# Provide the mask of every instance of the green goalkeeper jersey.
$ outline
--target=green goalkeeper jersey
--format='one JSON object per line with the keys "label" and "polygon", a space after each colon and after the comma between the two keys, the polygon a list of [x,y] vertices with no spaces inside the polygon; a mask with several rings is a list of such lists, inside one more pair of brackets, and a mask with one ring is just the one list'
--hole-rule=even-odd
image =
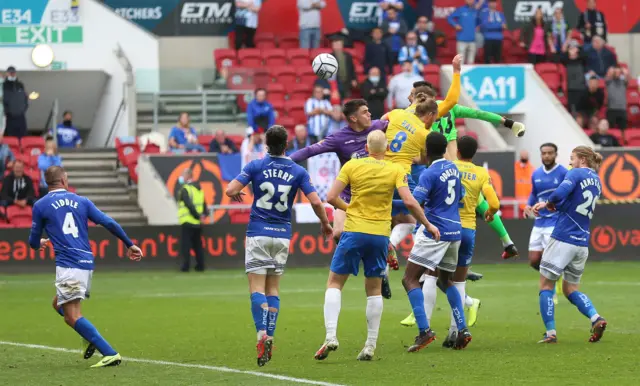
{"label": "green goalkeeper jersey", "polygon": [[[446,137],[448,142],[452,141],[457,139],[457,130],[455,124],[455,120],[458,118],[465,118],[476,119],[488,122],[496,126],[502,123],[502,116],[494,113],[474,109],[456,104],[446,115],[434,122],[431,129],[433,131],[441,132]],[[438,104],[443,101],[437,101]]]}

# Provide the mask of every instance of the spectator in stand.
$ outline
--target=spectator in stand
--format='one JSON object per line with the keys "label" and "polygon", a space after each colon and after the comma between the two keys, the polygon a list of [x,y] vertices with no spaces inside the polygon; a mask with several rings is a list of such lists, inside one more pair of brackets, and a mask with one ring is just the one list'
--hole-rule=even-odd
{"label": "spectator in stand", "polygon": [[9,146],[3,143],[2,140],[3,138],[0,132],[0,180],[4,175],[5,169],[11,169],[15,160],[15,157]]}
{"label": "spectator in stand", "polygon": [[584,118],[582,115],[578,114],[574,114],[574,119],[575,117],[576,123],[580,126],[578,127],[583,128],[585,127],[585,123]]}
{"label": "spectator in stand", "polygon": [[218,130],[210,143],[209,148],[209,152],[225,154],[232,154],[240,152],[232,140],[228,138],[223,130]]}
{"label": "spectator in stand", "polygon": [[264,133],[268,128],[275,124],[275,110],[270,102],[267,101],[267,91],[263,88],[258,88],[255,92],[255,97],[248,105],[246,113],[247,113],[247,121],[249,126],[255,131],[261,128]]}
{"label": "spectator in stand", "polygon": [[[288,145],[286,154],[288,155],[294,152],[309,146],[314,143],[309,136],[307,128],[301,124],[297,124],[294,129],[294,138],[290,141]],[[298,164],[307,169],[307,160],[302,161]]]}
{"label": "spectator in stand", "polygon": [[581,97],[577,107],[578,112],[583,115],[586,119],[590,119],[603,107],[605,95],[603,89],[599,88],[599,82],[597,76],[592,76],[589,80],[587,90],[584,91]]}
{"label": "spectator in stand", "polygon": [[184,112],[179,115],[179,120],[176,125],[170,130],[168,141],[170,151],[175,153],[194,152],[206,152],[206,149],[198,143],[196,130],[190,124],[189,113]]}
{"label": "spectator in stand", "polygon": [[16,70],[14,66],[10,66],[7,70],[5,81],[2,85],[3,91],[3,97],[2,99],[5,117],[5,128],[4,135],[20,138],[27,135],[27,129],[26,112],[29,106],[28,95],[22,82],[18,79]]}
{"label": "spectator in stand", "polygon": [[569,39],[570,35],[570,30],[568,25],[565,20],[562,7],[559,6],[554,8],[553,18],[548,26],[547,34],[548,44],[551,53],[556,55],[562,52],[565,44]]}
{"label": "spectator in stand", "polygon": [[596,75],[601,78],[605,76],[610,68],[617,65],[617,60],[614,54],[605,45],[605,41],[599,36],[595,36],[592,40],[591,47],[587,47],[586,51],[587,59],[587,63],[586,67],[588,72],[592,75]]}
{"label": "spectator in stand", "polygon": [[598,124],[596,133],[591,134],[590,138],[594,144],[603,146],[604,147],[617,147],[621,146],[619,142],[616,137],[608,133],[609,127],[609,122],[605,119],[601,119]]}
{"label": "spectator in stand", "polygon": [[235,0],[236,11],[235,12],[235,46],[236,50],[243,48],[254,48],[255,46],[254,39],[258,25],[258,14],[261,8],[262,0]]}
{"label": "spectator in stand", "polygon": [[299,36],[300,48],[317,48],[320,46],[321,34],[321,10],[326,7],[326,2],[322,0],[297,0],[297,5],[299,12],[299,25],[300,31]]}
{"label": "spectator in stand", "polygon": [[381,26],[385,37],[385,41],[391,49],[392,56],[395,64],[398,54],[404,43],[404,38],[408,30],[408,28],[404,18],[400,17],[395,9],[391,8],[387,12],[387,19],[384,20]]}
{"label": "spectator in stand", "polygon": [[388,20],[389,16],[389,10],[392,10],[396,12],[398,16],[402,17],[402,13],[404,6],[403,0],[378,0],[379,19],[379,23],[382,24],[386,20]]}
{"label": "spectator in stand", "polygon": [[344,51],[344,42],[342,38],[337,38],[332,41],[332,54],[337,60],[338,64],[337,83],[341,99],[347,98],[351,96],[351,89],[358,86],[352,55]]}
{"label": "spectator in stand", "polygon": [[330,101],[324,98],[323,89],[321,86],[314,86],[312,97],[305,102],[305,113],[307,116],[307,125],[309,133],[309,136],[314,143],[320,140],[325,136],[328,126],[332,109]]}
{"label": "spectator in stand", "polygon": [[[56,129],[57,137],[57,142],[58,148],[79,148],[82,143],[82,138],[81,138],[78,130],[73,126],[72,119],[72,111],[65,111],[63,114],[63,121],[57,125]],[[48,135],[50,136],[54,136],[53,130],[49,130]]]}
{"label": "spectator in stand", "polygon": [[529,160],[529,154],[527,150],[521,150],[519,160],[515,162],[514,168],[515,170],[515,197],[520,203],[520,209],[523,210],[531,193],[532,187],[532,176],[534,169]]}
{"label": "spectator in stand", "polygon": [[600,121],[599,117],[596,115],[592,115],[588,120],[587,129],[592,131],[595,132],[598,130],[598,125]]}
{"label": "spectator in stand", "polygon": [[333,105],[333,108],[330,121],[327,135],[333,134],[339,130],[347,125],[346,119],[343,114],[342,107],[339,104]]}
{"label": "spectator in stand", "polygon": [[607,39],[607,24],[603,13],[596,9],[596,0],[587,0],[587,7],[585,11],[580,14],[577,25],[577,28],[582,34],[585,44],[590,44],[595,36],[600,36],[605,42]]}
{"label": "spectator in stand", "polygon": [[566,66],[567,76],[567,95],[569,111],[573,114],[577,111],[578,105],[586,88],[585,75],[585,70],[586,58],[584,54],[580,49],[578,41],[571,39],[573,40],[566,40],[562,48],[561,63]]}
{"label": "spectator in stand", "polygon": [[22,160],[16,160],[14,163],[12,172],[3,178],[2,189],[0,192],[0,205],[4,206],[15,205],[23,208],[27,206],[32,206],[36,198],[34,187],[32,179],[24,173],[24,164]]}
{"label": "spectator in stand", "polygon": [[436,63],[437,59],[437,54],[438,40],[442,39],[446,36],[441,32],[434,30],[435,25],[425,16],[421,16],[417,19],[415,31],[418,37],[418,44],[425,48],[430,63]]}
{"label": "spectator in stand", "polygon": [[610,127],[617,128],[623,131],[623,135],[627,125],[627,82],[628,70],[617,65],[609,68],[605,79],[607,91],[607,119]]}
{"label": "spectator in stand", "polygon": [[466,0],[466,5],[458,8],[448,17],[448,23],[456,29],[457,49],[457,53],[463,55],[465,65],[466,64],[474,64],[476,53],[476,29],[478,25],[478,18],[479,12],[476,8],[473,0]]}
{"label": "spectator in stand", "polygon": [[392,67],[395,60],[392,56],[390,47],[382,40],[383,36],[382,29],[376,26],[371,32],[371,41],[366,44],[363,62],[364,69],[368,72],[373,67],[377,67],[381,74],[381,78],[386,82],[387,76],[392,76]]}
{"label": "spectator in stand", "polygon": [[488,7],[479,13],[480,23],[479,27],[484,39],[484,60],[486,64],[495,63],[501,63],[502,55],[502,48],[504,37],[503,30],[507,28],[506,24],[506,20],[503,13],[497,10],[496,5],[496,0],[488,0]]}
{"label": "spectator in stand", "polygon": [[39,155],[38,160],[38,168],[40,171],[41,176],[39,190],[40,188],[40,197],[47,194],[47,186],[44,174],[47,169],[52,166],[58,166],[62,167],[62,157],[58,154],[56,145],[53,137],[47,137],[45,141],[45,145],[44,152]]}
{"label": "spectator in stand", "polygon": [[412,62],[408,61],[402,64],[402,72],[394,76],[389,83],[388,90],[389,92],[387,101],[389,110],[395,108],[404,109],[410,106],[410,102],[407,97],[411,92],[413,88],[413,83],[419,81],[424,81],[423,77],[415,74],[413,70],[413,66]]}
{"label": "spectator in stand", "polygon": [[362,96],[367,102],[371,115],[371,119],[380,119],[384,113],[384,102],[388,94],[388,90],[380,75],[380,71],[377,67],[373,67],[369,70],[367,79],[361,84],[360,88]]}
{"label": "spectator in stand", "polygon": [[255,130],[249,126],[246,130],[246,136],[241,145],[241,155],[242,159],[241,166],[243,167],[252,160],[261,159],[266,155],[267,151],[265,144],[265,131],[261,127]]}
{"label": "spectator in stand", "polygon": [[527,23],[522,29],[520,46],[527,50],[529,62],[533,64],[541,63],[546,61],[547,45],[547,38],[545,37],[546,29],[542,9],[538,6],[530,23]]}
{"label": "spectator in stand", "polygon": [[429,62],[428,56],[425,48],[418,44],[418,38],[415,31],[409,31],[406,36],[406,45],[401,48],[398,57],[398,62],[403,63],[407,61],[411,61],[413,65],[413,72],[420,76],[423,72],[424,66],[428,64]]}

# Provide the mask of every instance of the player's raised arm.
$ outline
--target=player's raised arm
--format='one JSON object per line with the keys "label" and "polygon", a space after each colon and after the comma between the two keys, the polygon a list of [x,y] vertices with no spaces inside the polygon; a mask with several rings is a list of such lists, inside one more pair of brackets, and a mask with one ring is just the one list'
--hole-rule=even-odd
{"label": "player's raised arm", "polygon": [[333,135],[329,135],[323,140],[310,146],[301,149],[291,154],[290,157],[294,162],[300,162],[319,154],[334,152],[337,150],[336,145],[335,139]]}
{"label": "player's raised arm", "polygon": [[494,126],[503,125],[511,130],[516,136],[520,137],[524,134],[526,129],[524,124],[499,115],[494,113],[467,107],[465,106],[457,105],[452,109],[457,119],[458,118],[465,118],[481,120],[493,124]]}
{"label": "player's raised arm", "polygon": [[440,118],[447,114],[458,102],[460,94],[460,90],[461,86],[460,78],[462,55],[456,55],[452,61],[453,69],[453,75],[452,82],[448,91],[446,97],[444,101],[438,105],[438,118]]}
{"label": "player's raised arm", "polygon": [[85,200],[88,210],[87,217],[96,224],[98,224],[102,226],[124,243],[128,250],[128,255],[131,260],[139,260],[143,257],[141,251],[131,240],[120,225],[113,219],[98,209],[93,202],[85,198]]}

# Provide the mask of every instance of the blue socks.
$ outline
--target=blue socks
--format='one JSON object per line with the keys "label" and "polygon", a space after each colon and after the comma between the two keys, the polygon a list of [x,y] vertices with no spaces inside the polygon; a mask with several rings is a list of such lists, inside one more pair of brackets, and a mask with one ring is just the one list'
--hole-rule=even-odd
{"label": "blue socks", "polygon": [[554,290],[542,290],[539,294],[540,315],[541,315],[547,331],[555,331],[555,318],[554,320],[555,306],[553,300]]}
{"label": "blue socks", "polygon": [[418,287],[411,290],[407,293],[417,324],[418,328],[421,333],[428,331],[429,327],[424,306],[424,297],[421,288]]}
{"label": "blue socks", "polygon": [[267,336],[273,337],[275,332],[277,319],[278,317],[280,306],[280,298],[277,296],[267,296],[268,310]]}
{"label": "blue socks", "polygon": [[[261,293],[255,292],[251,294],[251,309],[257,333],[258,332],[267,330],[267,326],[268,310],[265,306],[263,309],[263,305],[268,305],[267,297]],[[275,322],[274,327],[275,329]]]}
{"label": "blue socks", "polygon": [[595,308],[586,294],[584,294],[578,291],[575,291],[568,296],[568,300],[577,307],[580,312],[587,317],[593,322],[597,319],[598,314]]}
{"label": "blue socks", "polygon": [[455,286],[449,286],[446,291],[447,298],[451,307],[452,311],[458,330],[460,331],[467,328],[464,313],[463,305],[462,300],[460,294],[458,290]]}
{"label": "blue socks", "polygon": [[99,333],[95,327],[86,319],[86,318],[82,317],[77,320],[74,327],[75,331],[79,334],[86,340],[90,342],[105,356],[110,356],[118,354],[109,344]]}
{"label": "blue socks", "polygon": [[64,317],[64,314],[63,307],[61,306],[57,308],[56,311],[59,315]]}

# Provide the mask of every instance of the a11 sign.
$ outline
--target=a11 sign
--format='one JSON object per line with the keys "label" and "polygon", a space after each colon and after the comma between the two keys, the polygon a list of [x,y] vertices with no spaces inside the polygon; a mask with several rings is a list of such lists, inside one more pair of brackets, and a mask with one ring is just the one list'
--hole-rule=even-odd
{"label": "a11 sign", "polygon": [[513,108],[524,99],[525,93],[525,68],[522,66],[483,66],[472,68],[463,73],[461,78],[462,84],[466,92],[474,101],[479,109],[496,113],[514,113]]}

